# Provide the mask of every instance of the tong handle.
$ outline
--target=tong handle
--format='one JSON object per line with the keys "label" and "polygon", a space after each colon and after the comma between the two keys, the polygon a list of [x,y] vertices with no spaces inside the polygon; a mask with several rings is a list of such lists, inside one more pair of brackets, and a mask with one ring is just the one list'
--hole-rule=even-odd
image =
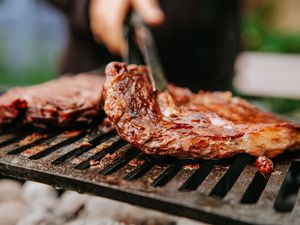
{"label": "tong handle", "polygon": [[124,27],[124,38],[126,42],[126,47],[125,52],[122,52],[122,57],[124,62],[128,64],[145,64],[142,54],[135,40],[135,30],[133,26],[131,24],[130,19],[127,19],[127,20]]}
{"label": "tong handle", "polygon": [[138,15],[134,13],[130,13],[126,22],[125,27],[125,39],[127,43],[127,52],[123,56],[124,62],[131,64],[131,63],[138,64],[146,64],[149,70],[149,75],[152,85],[154,91],[158,90],[162,91],[167,90],[168,83],[165,77],[164,72],[161,65],[154,40],[154,39],[150,30],[144,23]]}

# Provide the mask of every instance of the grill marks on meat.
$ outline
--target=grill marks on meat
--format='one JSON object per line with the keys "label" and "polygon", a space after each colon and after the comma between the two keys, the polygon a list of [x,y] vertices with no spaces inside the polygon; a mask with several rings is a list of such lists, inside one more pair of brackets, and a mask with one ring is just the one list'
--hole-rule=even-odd
{"label": "grill marks on meat", "polygon": [[29,87],[17,87],[8,91],[0,97],[0,126],[17,121],[23,124],[31,124],[36,126],[55,125],[61,126],[67,124],[74,123],[87,123],[91,122],[92,118],[98,115],[101,109],[100,104],[102,93],[102,88],[105,81],[105,77],[89,74],[81,74],[74,76],[67,76],[38,85]]}
{"label": "grill marks on meat", "polygon": [[253,106],[241,98],[233,97],[230,92],[207,92],[201,91],[195,95],[187,89],[170,85],[168,91],[157,93],[152,91],[151,83],[147,75],[147,70],[144,66],[126,65],[122,63],[110,63],[106,69],[106,82],[104,90],[104,109],[119,135],[125,140],[149,154],[172,155],[187,157],[211,159],[230,157],[239,153],[246,153],[256,156],[274,157],[287,149],[294,148],[300,144],[300,137],[299,126],[279,118],[269,113],[263,112]]}

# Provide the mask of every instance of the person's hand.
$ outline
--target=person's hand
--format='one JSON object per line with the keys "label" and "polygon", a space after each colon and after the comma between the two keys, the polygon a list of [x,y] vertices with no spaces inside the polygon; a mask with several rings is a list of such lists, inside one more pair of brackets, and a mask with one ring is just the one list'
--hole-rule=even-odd
{"label": "person's hand", "polygon": [[124,48],[123,31],[123,25],[127,15],[129,8],[131,7],[141,16],[145,23],[151,26],[157,26],[162,24],[164,20],[164,15],[158,4],[157,0],[91,0],[89,12],[90,14],[90,23],[92,32],[96,41],[103,44],[114,54],[120,54],[122,49]]}

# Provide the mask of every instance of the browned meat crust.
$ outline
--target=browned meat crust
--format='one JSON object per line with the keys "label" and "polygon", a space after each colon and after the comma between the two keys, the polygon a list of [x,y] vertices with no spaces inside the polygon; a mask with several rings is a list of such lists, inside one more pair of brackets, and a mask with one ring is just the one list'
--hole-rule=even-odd
{"label": "browned meat crust", "polygon": [[147,73],[147,69],[143,66],[131,65],[127,67],[124,63],[110,63],[106,69],[106,83],[104,89],[104,109],[120,136],[125,140],[149,154],[174,155],[185,157],[204,158],[212,159],[230,157],[239,153],[246,153],[256,156],[274,157],[287,149],[293,148],[300,144],[299,126],[268,113],[259,110],[241,98],[233,97],[230,92],[207,92],[201,91],[195,94],[184,88],[170,86],[168,91],[157,93],[153,92]]}
{"label": "browned meat crust", "polygon": [[255,163],[258,170],[262,175],[266,176],[272,173],[274,169],[274,165],[272,161],[266,157],[264,156],[260,156],[257,158]]}
{"label": "browned meat crust", "polygon": [[91,122],[92,118],[97,116],[101,110],[100,103],[102,94],[102,90],[105,80],[105,76],[100,76],[88,74],[81,74],[74,76],[67,76],[38,85],[29,87],[17,87],[10,90],[1,96],[0,97],[0,126],[17,121],[23,124],[29,124],[37,126],[53,125],[57,126],[68,125],[76,123],[87,123]]}

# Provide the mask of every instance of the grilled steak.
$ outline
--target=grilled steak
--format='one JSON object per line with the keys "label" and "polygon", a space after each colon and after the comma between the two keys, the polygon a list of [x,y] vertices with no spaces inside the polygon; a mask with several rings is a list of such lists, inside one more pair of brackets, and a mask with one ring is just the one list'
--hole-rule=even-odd
{"label": "grilled steak", "polygon": [[14,122],[25,124],[31,124],[35,126],[42,126],[42,127],[55,125],[56,126],[68,125],[76,123],[87,123],[91,122],[92,118],[97,116],[101,110],[100,103],[102,92],[102,87],[105,81],[105,77],[89,74],[81,74],[74,76],[67,76],[38,85],[29,87],[17,87],[8,91],[0,97],[0,126],[3,125]]}
{"label": "grilled steak", "polygon": [[[214,159],[230,157],[239,153],[246,153],[256,156],[274,157],[286,150],[294,148],[300,144],[300,137],[299,126],[262,111],[256,108],[241,98],[233,97],[230,92],[207,92],[201,91],[196,94],[187,89],[170,85],[168,91],[162,92],[153,92],[150,80],[147,75],[147,69],[143,66],[129,65],[128,67],[123,63],[110,63],[106,69],[106,82],[104,88],[104,109],[110,120],[120,136],[125,140],[149,154],[172,155],[183,157]],[[267,164],[258,162],[264,170]],[[268,166],[272,166],[269,162]]]}

